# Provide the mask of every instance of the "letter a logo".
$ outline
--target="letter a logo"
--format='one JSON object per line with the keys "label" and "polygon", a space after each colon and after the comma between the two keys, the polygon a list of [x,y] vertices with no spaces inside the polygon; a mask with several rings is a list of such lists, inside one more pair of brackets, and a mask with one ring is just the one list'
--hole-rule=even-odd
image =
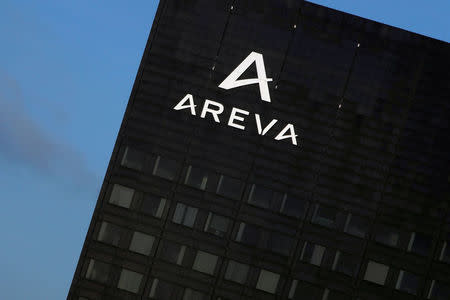
{"label": "letter a logo", "polygon": [[[245,60],[219,85],[219,87],[227,90],[247,85],[255,84],[259,84],[260,92],[262,101],[271,102],[269,90],[267,81],[268,82],[272,81],[272,78],[267,78],[266,73],[264,62],[262,53],[251,52]],[[248,79],[238,79],[254,62],[256,65],[257,74],[258,78]]]}

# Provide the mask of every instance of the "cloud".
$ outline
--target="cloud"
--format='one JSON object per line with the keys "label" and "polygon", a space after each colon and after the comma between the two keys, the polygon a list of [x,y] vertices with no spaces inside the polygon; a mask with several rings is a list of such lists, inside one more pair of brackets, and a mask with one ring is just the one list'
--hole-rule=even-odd
{"label": "cloud", "polygon": [[43,175],[55,177],[77,188],[81,188],[94,191],[98,181],[96,176],[89,168],[86,160],[83,154],[76,150],[73,146],[62,141],[58,141],[42,128],[30,115],[23,100],[23,97],[19,83],[10,76],[0,73],[0,157],[13,165],[20,165],[38,172],[39,175]]}

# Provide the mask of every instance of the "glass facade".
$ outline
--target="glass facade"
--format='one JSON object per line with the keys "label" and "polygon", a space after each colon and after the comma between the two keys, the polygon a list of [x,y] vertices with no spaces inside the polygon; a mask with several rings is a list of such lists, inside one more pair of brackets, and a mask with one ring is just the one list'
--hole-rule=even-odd
{"label": "glass facade", "polygon": [[[161,0],[69,293],[68,299],[169,299],[181,300],[288,299],[315,300],[450,299],[450,137],[449,133],[450,49],[449,44],[299,0]],[[226,90],[218,86],[252,52],[262,54],[271,101],[264,101],[257,83]],[[297,146],[288,138],[278,139],[288,123],[295,127]],[[258,78],[259,67],[256,61],[242,75],[242,79]],[[189,93],[194,103],[179,111],[173,108]],[[207,101],[217,103],[205,110]]]}

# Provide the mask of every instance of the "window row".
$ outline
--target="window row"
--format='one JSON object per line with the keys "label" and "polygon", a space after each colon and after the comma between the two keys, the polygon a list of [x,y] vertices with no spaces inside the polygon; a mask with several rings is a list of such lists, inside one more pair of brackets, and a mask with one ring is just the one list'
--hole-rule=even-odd
{"label": "window row", "polygon": [[161,248],[159,252],[158,258],[164,261],[174,264],[190,268],[194,270],[205,274],[212,275],[215,273],[217,265],[219,258],[218,256],[205,251],[197,250],[192,249],[185,245],[180,244],[166,240],[163,240]]}
{"label": "window row", "polygon": [[[166,208],[167,201],[164,197],[160,197],[152,194],[145,193],[142,199],[138,208],[141,212],[156,218],[161,218]],[[135,197],[136,192],[134,189],[118,184],[114,184],[112,188],[111,194],[108,201],[111,204],[124,208],[129,209],[132,205],[133,200]]]}
{"label": "window row", "polygon": [[[284,235],[280,233],[271,231],[260,227],[242,222],[240,222],[237,232],[235,233],[234,240],[247,245],[271,251],[284,256],[289,256],[292,249],[295,244],[295,238]],[[222,237],[230,230],[232,221],[231,219],[209,212],[203,230]],[[194,226],[199,209],[182,203],[177,203],[172,220],[174,223],[190,227]]]}
{"label": "window row", "polygon": [[[193,228],[193,227],[200,228],[205,232],[211,233],[220,237],[224,237],[232,229],[232,219],[212,212],[204,212],[195,207],[190,206],[184,203],[178,202],[171,218],[173,223]],[[295,239],[285,235],[242,222],[239,224],[239,228],[234,238],[238,242],[248,245],[272,251],[282,255],[288,256],[294,245]],[[141,210],[155,217],[160,218],[168,203],[166,199],[152,196],[144,196],[144,198]],[[113,188],[109,203],[125,207],[130,207],[133,192],[129,192],[130,188],[115,184]],[[199,218],[200,212],[207,214],[206,218]],[[116,229],[115,239],[119,238],[120,231]],[[110,226],[111,236],[114,227]],[[109,243],[115,245],[116,243]]]}
{"label": "window row", "polygon": [[[160,253],[159,258],[165,261],[182,266],[188,266],[192,265],[192,269],[199,272],[210,275],[215,275],[217,272],[219,260],[219,256],[200,250],[195,251],[193,263],[189,261],[192,256],[187,254],[191,250],[187,246],[165,240]],[[251,269],[250,265],[232,260],[228,260],[224,276],[224,279],[227,280],[244,285],[248,283],[248,277]],[[259,273],[257,282],[255,288],[270,293],[275,293],[277,288],[280,275],[267,270],[261,269]]]}
{"label": "window row", "polygon": [[[379,224],[375,226],[373,237],[374,241],[387,246],[404,249],[409,252],[424,256],[430,254],[433,240],[430,236],[418,232],[404,233],[395,227],[384,224]],[[337,209],[322,205],[316,204],[313,212],[312,223],[333,229],[342,228],[344,232],[363,239],[368,236],[370,223],[366,218],[342,212]],[[264,230],[255,226],[241,223],[235,240],[250,245],[269,249],[284,255],[289,255],[290,248],[294,240],[284,235],[264,233]],[[140,206],[139,211],[160,219],[168,205],[165,198],[145,193]],[[231,228],[231,219],[208,211],[207,219],[203,227],[204,231],[223,237]],[[199,209],[178,202],[172,218],[172,222],[190,227],[194,227]],[[114,184],[112,190],[109,203],[126,208],[130,208],[135,190],[118,184]],[[437,259],[443,262],[450,263],[450,233],[447,240],[441,243]]]}
{"label": "window row", "polygon": [[[206,299],[206,295],[198,291],[184,288],[155,278],[152,283],[149,295],[151,299],[196,299]],[[90,259],[85,276],[86,278],[103,284],[107,284],[113,268],[112,265],[95,259]],[[140,292],[143,276],[145,275],[122,267],[117,285],[117,288],[133,293]],[[255,288],[262,291],[273,294],[276,292],[280,278],[279,274],[260,268]],[[209,253],[202,251],[197,251],[192,269],[207,274],[213,274],[217,264],[218,257]],[[230,260],[228,263],[224,279],[244,284],[250,270],[250,266]],[[177,263],[183,259],[177,258]]]}
{"label": "window row", "polygon": [[[327,300],[347,299],[343,294],[318,287],[308,283],[293,280],[290,287],[288,299],[303,299],[304,295],[309,295],[308,299]],[[157,299],[203,299],[200,292],[181,288],[154,278],[149,297]],[[251,267],[247,264],[229,259],[226,264],[224,279],[243,285],[248,284],[248,278]],[[423,279],[416,275],[405,270],[399,270],[394,289],[414,295],[418,295]],[[368,261],[363,280],[380,285],[385,285],[391,267],[374,261]],[[219,257],[213,254],[198,250],[196,254],[192,266],[193,270],[207,274],[214,275],[218,263]],[[280,274],[264,269],[259,269],[255,288],[262,291],[273,294],[277,293],[280,278]],[[123,268],[120,272],[120,276],[117,284],[118,288],[134,293],[138,293],[143,279],[143,274]],[[112,266],[106,263],[92,259],[90,259],[85,278],[106,284],[109,278]],[[162,252],[162,259],[179,265],[183,264],[183,258],[186,252],[186,246],[171,243],[167,243]],[[433,280],[426,294],[428,299],[450,299],[450,286],[440,281]],[[189,298],[188,295],[195,295],[199,298]]]}
{"label": "window row", "polygon": [[[306,282],[302,282],[297,280],[293,280],[289,290],[288,299],[299,300],[345,300],[349,298],[342,293],[325,288],[312,285]],[[186,289],[179,285],[168,281],[164,281],[156,278],[152,282],[149,297],[152,299],[161,299],[184,300]],[[261,270],[258,277],[256,288],[269,293],[274,294],[277,289],[279,279],[279,275],[265,270]],[[190,290],[189,295],[195,291],[197,298],[186,298],[198,300],[209,299],[209,297],[204,293],[197,291]],[[242,266],[237,266],[234,264],[234,273],[237,274],[236,278],[242,277],[242,274],[247,272],[247,269],[242,270]],[[234,275],[229,275],[228,267],[226,276],[232,276]],[[229,261],[229,267],[231,264],[234,261]],[[223,299],[219,297],[218,300]],[[231,278],[225,278],[229,280]]]}
{"label": "window row", "polygon": [[[359,259],[353,255],[339,251],[336,251],[332,267],[332,270],[350,276],[356,276],[359,266]],[[395,289],[415,295],[416,295],[420,286],[421,277],[405,270],[400,270],[397,279]],[[321,266],[325,254],[326,248],[323,246],[308,242],[305,242],[300,256],[300,260],[317,266]],[[370,261],[367,266],[364,276],[364,280],[381,285],[385,284],[390,269],[388,266],[372,261]],[[450,299],[450,287],[438,282],[433,281],[433,285],[430,290],[428,299]]]}
{"label": "window row", "polygon": [[246,245],[256,247],[262,249],[268,250],[281,255],[285,256],[289,256],[295,245],[295,238],[282,234],[278,232],[268,230],[248,223],[240,222],[238,229],[234,238],[235,241]]}
{"label": "window row", "polygon": [[[424,282],[424,278],[405,270],[400,270],[397,274],[394,289],[405,292],[417,296]],[[391,269],[388,265],[373,261],[369,261],[364,276],[364,280],[380,285],[385,285],[387,281],[388,275]],[[433,279],[427,293],[427,299],[450,299],[450,287],[448,284],[434,280]]]}
{"label": "window row", "polygon": [[[212,191],[221,196],[235,200],[241,199],[245,184],[242,180],[213,172],[189,165],[183,172],[184,176],[183,183],[195,189]],[[282,192],[277,192],[265,187],[254,184],[250,184],[247,189],[247,203],[276,212],[295,217],[303,217],[306,211],[307,206],[307,202]],[[135,170],[142,171],[149,160],[154,161],[151,170],[152,175],[171,180],[175,179],[181,166],[177,161],[159,156],[155,156],[150,159],[148,155],[134,149],[127,147],[122,158],[121,165]]]}
{"label": "window row", "polygon": [[[201,292],[188,288],[181,287],[171,283],[154,278],[152,281],[150,292],[148,296],[152,299],[169,299],[192,300],[199,300],[208,299],[207,295]],[[133,293],[137,293],[140,291],[142,282],[144,275],[125,268],[120,269],[120,275],[117,284],[117,288]],[[105,284],[108,280],[113,267],[109,264],[97,260],[90,259],[86,274],[87,279],[99,282]]]}
{"label": "window row", "polygon": [[[274,191],[266,187],[254,184],[249,184],[245,195],[247,204],[298,218],[305,217],[308,206],[308,202],[285,193]],[[341,230],[351,235],[361,238],[367,238],[371,224],[369,218],[356,215],[342,211],[336,208],[320,204],[316,204],[313,208],[311,222],[335,230]],[[432,236],[418,232],[403,232],[392,226],[378,224],[374,230],[373,238],[376,242],[395,248],[404,249],[409,252],[424,256],[429,256],[433,242]],[[207,190],[212,181],[214,186],[213,191],[222,196],[233,199],[240,199],[243,193],[244,182],[238,179],[209,172],[203,169],[192,166],[188,166],[185,170],[183,184],[202,190]],[[157,156],[151,158],[142,152],[126,147],[122,160],[122,165],[136,170],[142,171],[149,161],[153,162],[150,167],[152,174],[170,180],[174,180],[181,166],[177,161]],[[140,209],[149,214],[156,217],[161,217],[167,201],[163,198],[152,195],[145,195]],[[109,202],[126,208],[130,207],[134,192],[131,188],[115,185]],[[447,240],[440,244],[441,250],[437,259],[443,262],[450,263],[450,248],[447,244],[450,239],[450,233]],[[193,220],[186,220],[187,223]]]}
{"label": "window row", "polygon": [[[433,242],[433,238],[431,236],[418,232],[413,232],[409,233],[401,231],[397,228],[383,224],[384,225],[379,224],[376,229],[373,237],[376,242],[386,245],[386,246],[404,249],[409,252],[417,254],[423,256],[427,256],[430,254]],[[445,255],[440,259],[443,261],[446,259]],[[444,253],[445,254],[445,249],[443,249]]]}
{"label": "window row", "polygon": [[[408,252],[423,256],[428,256],[431,252],[433,244],[433,236],[419,232],[404,232],[396,227],[385,224],[376,224],[374,229],[373,240],[383,245],[395,248],[404,249]],[[351,235],[362,238],[367,238],[370,230],[370,220],[366,218],[341,211],[339,209],[324,205],[316,204],[313,213],[311,222],[315,224],[336,230],[342,230]],[[450,241],[450,234],[448,234],[447,239],[440,244],[441,250],[436,258],[443,262],[450,263],[450,247],[447,246]]]}
{"label": "window row", "polygon": [[[103,284],[107,284],[112,270],[112,265],[98,260],[90,259],[85,276],[87,279],[99,282]],[[136,294],[139,290],[143,276],[143,274],[138,273],[128,269],[122,268],[120,272],[120,276],[116,286],[119,288]]]}
{"label": "window row", "polygon": [[[288,255],[293,245],[293,240],[278,234],[274,234],[264,237],[260,234],[264,232],[258,232],[258,229],[241,222],[236,238],[236,241],[248,244],[262,246],[265,241],[265,248],[281,254]],[[353,255],[337,251],[333,263],[332,270],[345,274],[349,276],[354,276],[359,264],[359,259]],[[101,222],[100,228],[97,236],[97,240],[111,245],[118,246],[125,229],[108,222]],[[150,255],[155,241],[155,237],[151,235],[140,232],[133,232],[131,240],[128,249],[133,252],[145,255]],[[300,260],[320,267],[322,263],[326,249],[324,246],[319,245],[309,242],[305,242],[300,256]],[[160,257],[170,262],[181,265],[186,247],[169,241],[164,241]],[[213,230],[212,234],[222,233],[228,225],[222,221],[221,217],[215,221],[215,215],[210,213],[205,226],[205,231]],[[179,217],[176,213],[173,218],[178,220]],[[203,272],[207,274],[212,272]],[[263,237],[260,241],[260,237]]]}
{"label": "window row", "polygon": [[304,281],[295,280],[293,280],[289,289],[288,299],[297,300],[347,300],[351,297],[340,292],[332,290],[318,286],[312,284]]}
{"label": "window row", "polygon": [[[360,263],[360,258],[354,255],[337,250],[335,253],[333,263],[331,269],[342,274],[353,277],[357,275]],[[305,241],[300,256],[300,260],[307,263],[320,267],[324,259],[326,249],[324,246]],[[418,275],[402,270],[399,273],[395,289],[416,295],[420,285],[421,277]],[[367,266],[364,276],[365,280],[381,285],[385,284],[390,268],[387,266],[376,262],[370,261]]]}
{"label": "window row", "polygon": [[[214,254],[200,250],[193,250],[184,245],[166,240],[164,240],[161,251],[159,253],[159,258],[164,261],[182,266],[189,267],[196,271],[210,275],[215,275],[217,272],[220,257]],[[241,284],[246,284],[251,267],[245,263],[229,260],[227,263],[224,279]],[[260,271],[257,283],[255,288],[271,293],[275,293],[279,281],[280,275],[263,269]],[[194,258],[192,262],[192,257]]]}
{"label": "window row", "polygon": [[[334,255],[333,262],[331,268],[331,270],[348,276],[353,277],[357,274],[360,263],[361,258],[352,254],[346,253],[339,250],[335,251],[329,255]],[[299,259],[302,262],[311,264],[316,266],[321,267],[324,260],[325,254],[327,250],[326,247],[307,241],[303,245],[301,253]]]}
{"label": "window row", "polygon": [[158,278],[154,278],[151,283],[150,293],[148,295],[150,299],[163,299],[186,300],[206,300],[210,297],[205,293],[185,287],[179,285],[168,281],[162,280]]}
{"label": "window row", "polygon": [[[231,219],[212,212],[207,212],[206,220],[200,224],[196,224],[199,214],[199,209],[179,202],[176,206],[172,218],[172,222],[178,224],[193,228],[196,225],[203,227],[203,231],[222,237],[231,229]],[[168,208],[168,201],[164,198],[147,194],[143,196],[143,200],[139,209],[142,212],[156,218],[161,218],[163,214]],[[114,184],[109,202],[111,204],[117,205],[122,207],[129,208],[133,197],[134,190],[117,184]]]}
{"label": "window row", "polygon": [[[119,226],[112,223],[103,221],[100,225],[96,240],[118,247],[127,230]],[[134,231],[128,248],[131,251],[145,255],[150,255],[155,240],[154,236],[140,232]],[[208,218],[204,227],[204,232],[209,232],[216,235],[221,236],[228,230],[230,219],[211,213],[208,213]],[[186,209],[183,214],[179,213],[174,214],[173,222],[192,226],[191,219],[195,219],[196,211]],[[187,213],[193,214],[195,216],[186,216]],[[181,205],[176,207],[183,207]]]}
{"label": "window row", "polygon": [[[100,225],[97,236],[97,240],[117,247],[120,243],[126,232],[126,229],[111,223],[103,221]],[[137,231],[133,231],[131,239],[128,248],[130,251],[144,255],[150,255],[152,249],[155,241],[155,237],[151,235]]]}
{"label": "window row", "polygon": [[[230,218],[222,216],[212,212],[208,212],[207,217],[203,224],[200,224],[203,230],[204,231],[215,235],[220,237],[224,237],[231,228],[232,221]],[[197,217],[199,213],[199,209],[195,207],[190,206],[180,202],[175,206],[175,211],[172,218],[172,222],[178,224],[193,228],[196,223]]]}
{"label": "window row", "polygon": [[[354,255],[337,250],[334,255],[333,263],[331,268],[332,270],[352,277],[355,276],[359,266],[360,258]],[[303,244],[302,251],[300,255],[300,261],[304,262],[320,267],[324,259],[326,249],[324,246],[312,243],[307,241]]]}
{"label": "window row", "polygon": [[163,159],[159,156],[150,156],[145,153],[127,146],[122,157],[121,164],[123,166],[134,170],[143,172],[150,171],[154,175],[169,180],[173,180],[176,178],[179,167],[179,163],[177,161],[169,159]]}

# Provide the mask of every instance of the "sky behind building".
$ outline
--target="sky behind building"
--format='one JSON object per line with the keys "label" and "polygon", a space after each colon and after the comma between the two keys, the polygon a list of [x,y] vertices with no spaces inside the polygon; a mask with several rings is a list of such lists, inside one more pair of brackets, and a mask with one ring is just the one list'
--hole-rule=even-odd
{"label": "sky behind building", "polygon": [[[0,289],[5,299],[65,299],[70,284],[103,178],[153,19],[158,1],[136,1],[132,3],[120,1],[96,2],[83,0],[72,2],[45,0],[41,1],[5,0],[0,3],[0,35],[2,40],[0,50],[0,180],[3,198],[0,214],[0,232],[2,239],[0,262]],[[450,11],[450,3],[444,0],[430,1],[386,1],[318,0],[313,2],[446,41],[450,41],[450,21],[447,16]]]}

